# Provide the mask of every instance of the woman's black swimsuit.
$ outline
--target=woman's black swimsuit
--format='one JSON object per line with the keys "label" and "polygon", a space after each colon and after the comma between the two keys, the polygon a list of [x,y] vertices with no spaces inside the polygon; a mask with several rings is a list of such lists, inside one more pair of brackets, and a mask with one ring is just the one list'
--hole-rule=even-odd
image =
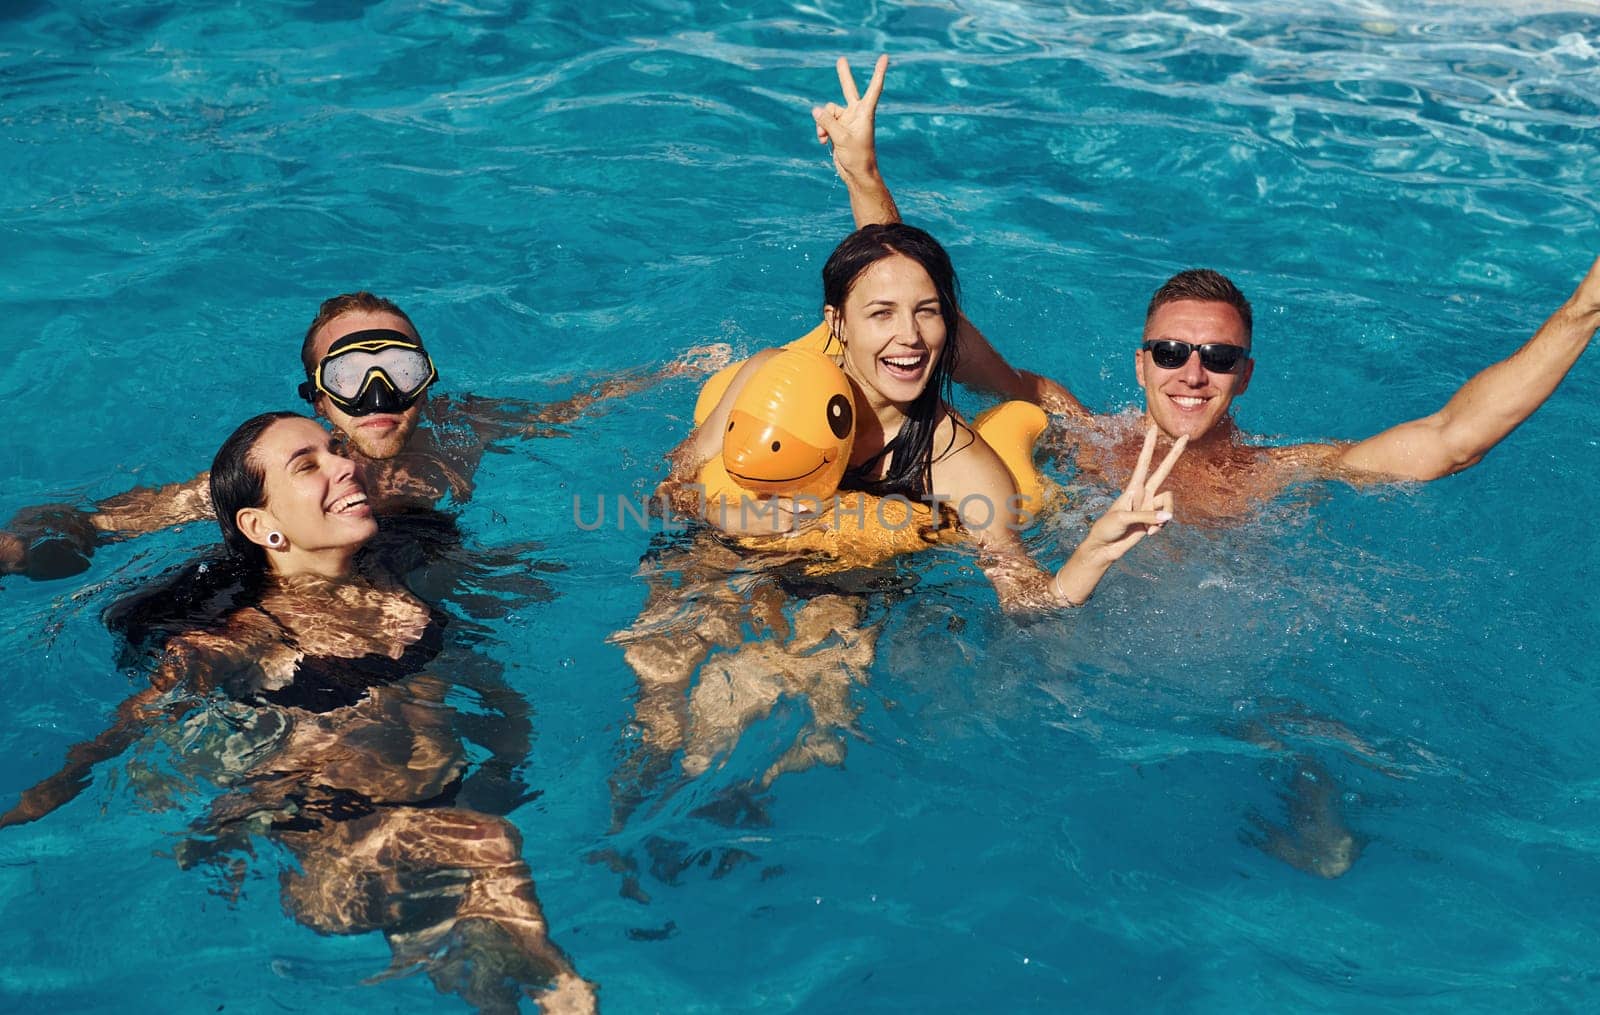
{"label": "woman's black swimsuit", "polygon": [[922,499],[927,493],[927,481],[926,470],[918,474],[910,481],[895,482],[886,478],[877,478],[875,475],[884,459],[900,449],[902,434],[896,434],[878,452],[862,462],[847,468],[838,487],[843,491],[858,491],[881,497],[898,495],[914,501]]}
{"label": "woman's black swimsuit", "polygon": [[[358,704],[371,688],[390,684],[419,672],[441,652],[447,616],[430,607],[428,624],[418,639],[407,646],[401,656],[396,658],[380,653],[370,653],[357,657],[303,656],[298,660],[292,679],[285,685],[271,689],[255,688],[237,697],[250,703],[297,708],[316,713],[324,713]],[[276,624],[283,625],[268,613]]]}

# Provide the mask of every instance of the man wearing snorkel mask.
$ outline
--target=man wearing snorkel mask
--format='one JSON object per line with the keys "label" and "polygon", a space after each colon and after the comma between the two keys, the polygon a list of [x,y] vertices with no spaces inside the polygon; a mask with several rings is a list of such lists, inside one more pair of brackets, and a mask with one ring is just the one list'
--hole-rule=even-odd
{"label": "man wearing snorkel mask", "polygon": [[370,495],[378,511],[431,506],[448,492],[461,500],[471,493],[470,477],[482,453],[463,455],[464,449],[442,447],[431,430],[419,433],[429,388],[439,375],[410,318],[393,302],[364,291],[335,297],[325,301],[307,331],[301,352],[307,378],[297,389],[302,397],[346,439],[348,452],[362,466]]}
{"label": "man wearing snorkel mask", "polygon": [[403,331],[386,326],[350,332],[329,341],[327,333],[310,348],[313,364],[309,369],[310,378],[299,386],[299,394],[343,432],[352,437],[354,443],[371,459],[388,459],[399,453],[415,427],[419,414],[414,411],[428,386],[438,378],[437,370],[419,338],[408,329]]}
{"label": "man wearing snorkel mask", "polygon": [[[714,369],[727,361],[726,347],[703,347],[655,372],[609,379],[564,401],[545,405],[458,395],[429,399],[437,370],[409,316],[390,300],[361,290],[325,299],[306,333],[300,352],[306,379],[299,387],[300,396],[345,439],[344,452],[362,467],[370,501],[379,515],[430,509],[447,496],[459,503],[471,497],[476,469],[491,444],[518,436],[560,435],[559,426],[574,421],[596,401],[637,392],[670,376]],[[96,544],[103,536],[138,534],[213,517],[206,473],[191,480],[155,488],[139,488],[106,500],[86,511],[69,505],[50,505],[21,511],[0,534],[0,573],[22,573],[39,580],[66,577],[84,570]]]}

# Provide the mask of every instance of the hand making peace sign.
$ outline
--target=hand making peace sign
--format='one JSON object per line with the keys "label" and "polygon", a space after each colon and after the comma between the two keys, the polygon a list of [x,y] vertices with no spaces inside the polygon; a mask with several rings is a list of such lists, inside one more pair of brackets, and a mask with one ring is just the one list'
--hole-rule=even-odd
{"label": "hand making peace sign", "polygon": [[1188,442],[1187,436],[1180,437],[1154,473],[1147,478],[1159,431],[1151,424],[1131,480],[1124,491],[1091,527],[1089,533],[1051,582],[1051,592],[1070,605],[1081,605],[1089,596],[1107,569],[1146,536],[1158,531],[1172,518],[1173,498],[1171,493],[1160,489]]}
{"label": "hand making peace sign", "polygon": [[819,143],[832,143],[835,166],[842,175],[862,174],[872,170],[876,163],[874,128],[876,107],[883,88],[889,57],[885,54],[879,57],[865,96],[858,92],[847,58],[841,57],[836,64],[839,80],[845,103],[843,107],[833,102],[811,109]]}

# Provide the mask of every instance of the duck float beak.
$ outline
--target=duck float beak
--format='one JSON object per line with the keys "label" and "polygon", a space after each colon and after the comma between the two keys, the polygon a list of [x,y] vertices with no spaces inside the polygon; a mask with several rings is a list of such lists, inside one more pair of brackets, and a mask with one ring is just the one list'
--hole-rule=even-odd
{"label": "duck float beak", "polygon": [[729,415],[730,427],[724,438],[723,461],[729,475],[744,488],[758,494],[829,497],[837,486],[837,475],[828,483],[829,466],[840,460],[838,444],[823,449],[809,443],[787,429],[748,413],[736,410]]}

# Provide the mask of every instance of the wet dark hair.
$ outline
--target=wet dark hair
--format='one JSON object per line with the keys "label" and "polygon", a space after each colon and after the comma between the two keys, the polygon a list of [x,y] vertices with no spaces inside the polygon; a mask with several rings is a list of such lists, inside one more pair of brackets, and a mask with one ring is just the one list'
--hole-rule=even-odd
{"label": "wet dark hair", "polygon": [[246,538],[238,528],[236,516],[241,509],[262,507],[265,502],[265,472],[258,458],[252,453],[261,436],[271,425],[283,419],[307,417],[291,412],[270,412],[255,416],[241,424],[225,441],[214,458],[209,479],[211,499],[224,542],[230,554],[265,569],[267,562],[264,549]]}
{"label": "wet dark hair", "polygon": [[951,260],[942,246],[926,231],[901,223],[867,225],[848,236],[837,246],[822,269],[824,304],[836,309],[834,339],[849,294],[862,274],[876,262],[898,254],[912,259],[926,271],[936,288],[946,332],[945,346],[931,370],[926,387],[910,407],[899,434],[886,446],[882,454],[894,454],[888,473],[880,480],[864,480],[847,476],[850,486],[880,495],[896,493],[916,500],[931,492],[931,465],[934,458],[933,442],[942,404],[950,398],[952,376],[959,358],[959,285]]}
{"label": "wet dark hair", "polygon": [[155,662],[171,638],[197,631],[221,630],[232,613],[245,606],[259,602],[267,579],[262,568],[214,547],[199,559],[171,568],[113,602],[101,616],[106,627],[117,639],[117,666],[126,669],[145,669]]}
{"label": "wet dark hair", "polygon": [[1163,305],[1181,300],[1193,300],[1224,303],[1234,308],[1242,321],[1247,348],[1252,343],[1253,317],[1251,305],[1240,289],[1224,275],[1212,269],[1188,269],[1169,278],[1153,295],[1147,308],[1146,327],[1154,313]]}
{"label": "wet dark hair", "polygon": [[318,312],[306,331],[302,346],[302,361],[307,381],[313,379],[317,365],[313,357],[315,335],[322,326],[339,317],[351,312],[388,313],[404,321],[414,334],[420,338],[420,334],[407,314],[395,302],[364,290],[336,295],[325,300],[320,304]]}
{"label": "wet dark hair", "polygon": [[214,458],[209,480],[211,497],[225,545],[224,553],[213,549],[199,559],[171,569],[110,605],[102,616],[109,631],[119,637],[118,666],[131,668],[149,665],[172,637],[198,630],[220,629],[228,616],[246,604],[259,603],[268,570],[264,549],[245,538],[236,523],[237,512],[244,507],[263,507],[265,500],[265,470],[252,452],[264,431],[280,419],[306,418],[291,412],[270,412],[248,419],[227,438]]}

